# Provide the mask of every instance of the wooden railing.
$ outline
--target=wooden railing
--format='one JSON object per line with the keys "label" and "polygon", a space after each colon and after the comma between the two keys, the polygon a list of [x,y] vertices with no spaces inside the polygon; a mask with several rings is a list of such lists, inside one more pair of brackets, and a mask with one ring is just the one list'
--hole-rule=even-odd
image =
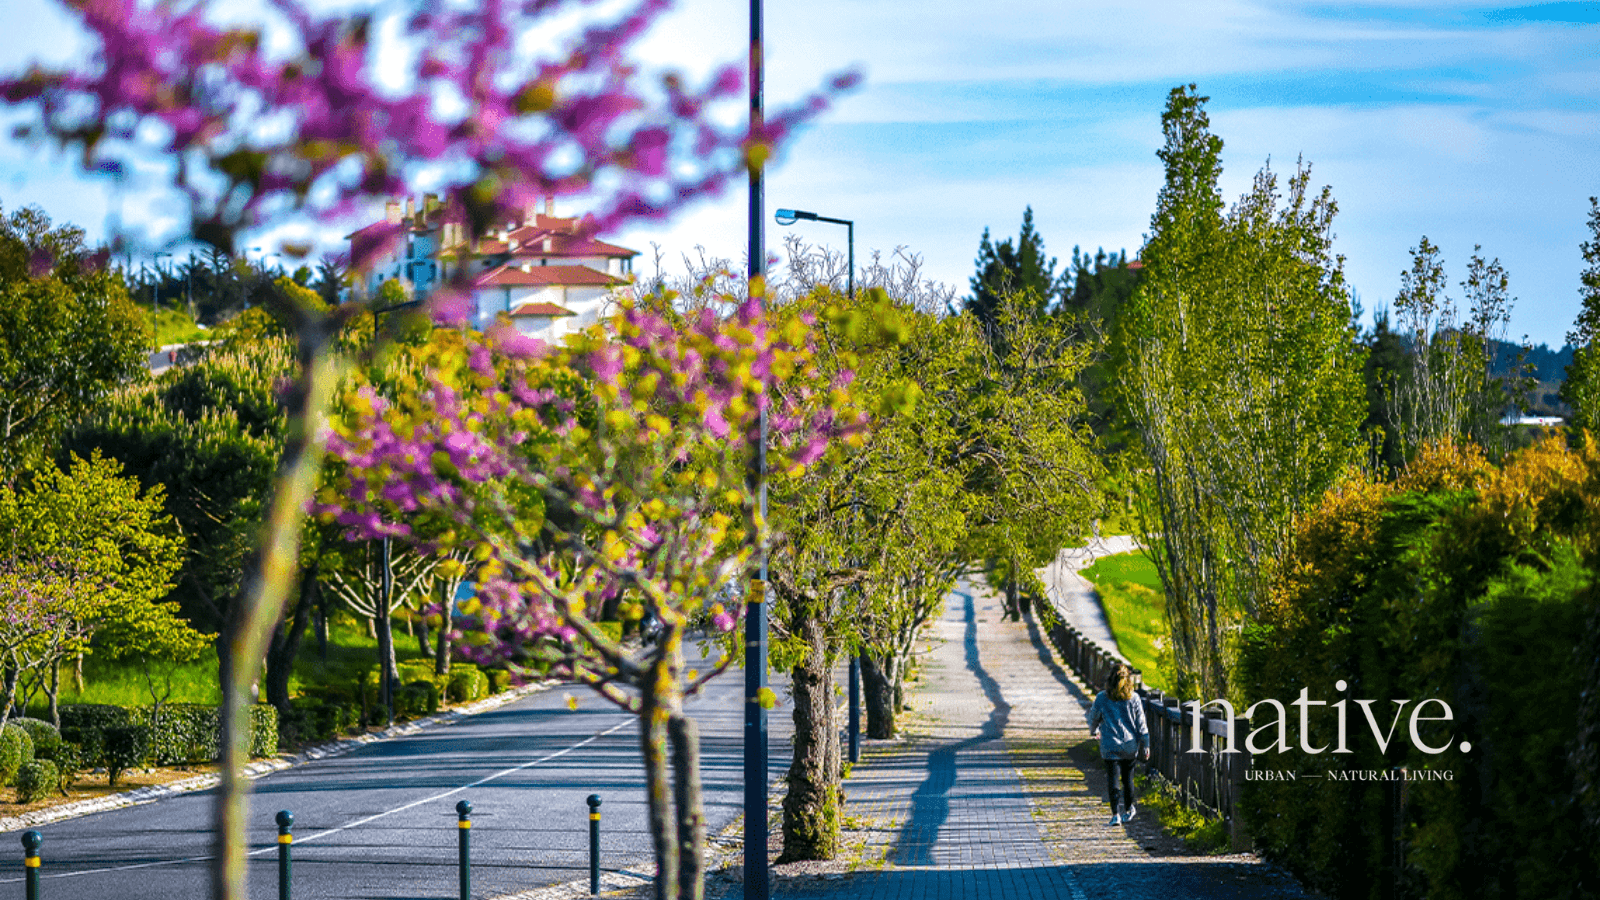
{"label": "wooden railing", "polygon": [[[1234,720],[1234,741],[1237,752],[1227,752],[1227,723],[1220,711],[1205,710],[1200,726],[1200,742],[1196,753],[1194,729],[1197,701],[1185,701],[1142,686],[1137,690],[1143,702],[1152,743],[1149,768],[1174,786],[1183,802],[1223,817],[1228,822],[1231,848],[1237,853],[1250,849],[1250,840],[1239,812],[1238,799],[1253,761],[1243,742],[1251,726],[1242,716]],[[1049,630],[1049,639],[1067,667],[1088,687],[1091,695],[1101,689],[1109,673],[1124,662],[1060,619]],[[1143,684],[1138,670],[1134,670],[1138,684]]]}

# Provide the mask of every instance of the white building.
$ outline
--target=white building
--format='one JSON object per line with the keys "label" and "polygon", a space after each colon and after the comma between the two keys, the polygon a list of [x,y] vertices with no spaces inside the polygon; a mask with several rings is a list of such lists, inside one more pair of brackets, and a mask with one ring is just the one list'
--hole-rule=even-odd
{"label": "white building", "polygon": [[409,199],[387,203],[386,220],[350,234],[354,258],[363,240],[371,240],[397,225],[403,226],[401,238],[372,265],[363,280],[368,296],[373,296],[386,280],[398,279],[409,295],[424,296],[442,279],[454,277],[460,265],[470,267],[475,326],[483,329],[505,314],[522,333],[552,340],[593,323],[608,311],[609,302],[629,284],[635,251],[583,236],[579,231],[579,219],[553,216],[551,199],[546,198],[542,212],[530,208],[521,221],[508,222],[472,246],[461,223],[446,220],[436,199],[426,194],[418,208]]}

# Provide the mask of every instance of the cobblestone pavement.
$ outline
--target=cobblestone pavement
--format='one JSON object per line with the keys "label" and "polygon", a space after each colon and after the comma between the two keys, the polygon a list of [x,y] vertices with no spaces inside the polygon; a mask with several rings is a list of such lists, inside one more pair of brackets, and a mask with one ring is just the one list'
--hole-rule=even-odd
{"label": "cobblestone pavement", "polygon": [[789,900],[820,900],[845,897],[875,900],[956,900],[960,898],[1083,898],[1115,895],[1120,900],[1306,897],[1294,880],[1251,856],[1195,857],[1163,833],[1146,810],[1130,825],[1111,828],[1097,753],[1090,755],[1084,713],[1089,698],[1055,662],[1035,624],[1003,622],[1001,600],[981,585],[964,584],[948,598],[945,614],[933,627],[915,697],[911,738],[898,743],[873,742],[845,784],[847,836],[855,871],[796,877],[775,872],[772,895]]}

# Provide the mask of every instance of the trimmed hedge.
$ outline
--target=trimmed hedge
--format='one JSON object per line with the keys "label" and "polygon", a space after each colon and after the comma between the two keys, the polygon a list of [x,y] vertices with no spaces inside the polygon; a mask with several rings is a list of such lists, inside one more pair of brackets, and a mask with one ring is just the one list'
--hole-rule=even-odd
{"label": "trimmed hedge", "polygon": [[22,718],[13,721],[28,732],[33,744],[35,759],[53,760],[62,743],[62,737],[56,727],[51,722],[32,718]]}
{"label": "trimmed hedge", "polygon": [[485,698],[489,693],[490,684],[489,679],[478,667],[470,664],[454,664],[447,676],[446,695],[451,702],[472,702]]}
{"label": "trimmed hedge", "polygon": [[11,784],[21,768],[34,759],[32,742],[26,730],[14,722],[8,722],[0,733],[0,783]]}
{"label": "trimmed hedge", "polygon": [[60,781],[59,774],[55,763],[45,759],[36,759],[21,766],[16,777],[17,803],[29,803],[42,799],[58,789]]}
{"label": "trimmed hedge", "polygon": [[80,747],[81,764],[90,767],[100,767],[105,765],[105,748],[104,731],[108,728],[126,725],[133,723],[133,712],[129,708],[105,704],[64,704],[59,709],[62,738]]}
{"label": "trimmed hedge", "polygon": [[114,786],[123,771],[144,764],[150,752],[150,729],[144,724],[128,724],[114,726],[104,729],[104,761],[109,784]]}
{"label": "trimmed hedge", "polygon": [[[81,748],[81,764],[112,768],[107,742],[111,730],[137,725],[147,729],[145,755],[131,762],[125,760],[120,763],[123,768],[145,764],[168,765],[212,762],[220,757],[220,724],[218,707],[197,704],[169,704],[161,707],[158,718],[151,707],[126,708],[114,706],[85,704],[61,706],[62,736]],[[269,705],[257,704],[249,709],[249,744],[251,757],[276,756],[278,743],[276,710]]]}

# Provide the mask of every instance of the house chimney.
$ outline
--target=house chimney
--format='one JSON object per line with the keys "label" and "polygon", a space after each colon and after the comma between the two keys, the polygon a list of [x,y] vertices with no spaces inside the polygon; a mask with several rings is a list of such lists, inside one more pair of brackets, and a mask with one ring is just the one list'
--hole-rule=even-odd
{"label": "house chimney", "polygon": [[398,201],[391,200],[386,202],[385,207],[385,219],[388,224],[399,224],[401,220],[401,209]]}
{"label": "house chimney", "polygon": [[553,195],[546,194],[544,198],[544,214],[547,216],[553,216]]}
{"label": "house chimney", "polygon": [[414,215],[413,200],[409,195],[405,198],[404,205],[404,219],[408,221],[412,219]]}
{"label": "house chimney", "polygon": [[553,237],[548,235],[544,238],[543,247],[545,253],[549,253],[553,252]]}

